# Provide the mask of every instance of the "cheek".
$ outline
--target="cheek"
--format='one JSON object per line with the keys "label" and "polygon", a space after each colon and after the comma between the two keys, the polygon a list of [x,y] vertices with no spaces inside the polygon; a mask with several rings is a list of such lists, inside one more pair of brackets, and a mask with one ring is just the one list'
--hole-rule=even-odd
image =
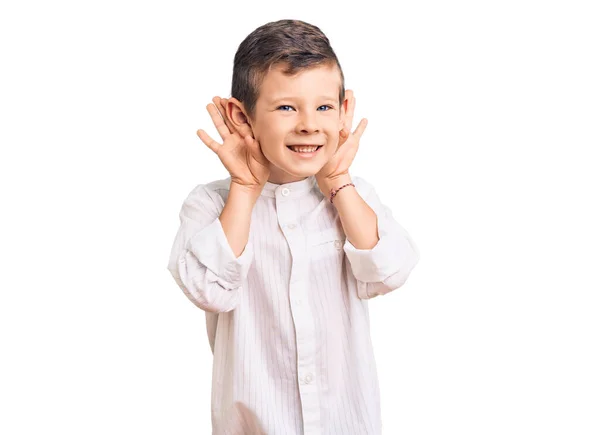
{"label": "cheek", "polygon": [[286,131],[284,127],[281,122],[266,122],[256,127],[260,136],[265,140],[271,142],[280,141],[284,140],[286,136]]}
{"label": "cheek", "polygon": [[337,118],[331,123],[330,128],[330,134],[331,134],[335,136],[339,136],[339,131],[344,127],[344,123],[343,120]]}
{"label": "cheek", "polygon": [[282,146],[283,142],[280,136],[275,132],[271,129],[262,129],[259,133],[258,139],[263,153],[267,159],[271,161],[280,157],[282,153]]}
{"label": "cheek", "polygon": [[339,129],[337,124],[336,126],[328,131],[328,140],[331,144],[335,144],[337,145],[339,143],[341,126]]}

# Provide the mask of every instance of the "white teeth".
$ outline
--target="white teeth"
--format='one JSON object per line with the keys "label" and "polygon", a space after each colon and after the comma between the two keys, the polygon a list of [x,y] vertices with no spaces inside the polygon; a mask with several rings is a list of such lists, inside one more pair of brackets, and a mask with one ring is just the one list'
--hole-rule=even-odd
{"label": "white teeth", "polygon": [[318,147],[316,146],[311,147],[301,146],[291,146],[292,149],[297,152],[312,152],[316,151]]}

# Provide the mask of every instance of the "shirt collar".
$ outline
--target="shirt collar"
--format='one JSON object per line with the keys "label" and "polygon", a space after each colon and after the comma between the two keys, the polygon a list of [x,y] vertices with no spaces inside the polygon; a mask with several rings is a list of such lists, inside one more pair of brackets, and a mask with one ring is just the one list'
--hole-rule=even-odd
{"label": "shirt collar", "polygon": [[299,197],[308,194],[316,185],[316,177],[312,175],[302,180],[283,184],[275,184],[267,181],[263,187],[261,195],[269,197],[274,197],[282,195],[289,197]]}

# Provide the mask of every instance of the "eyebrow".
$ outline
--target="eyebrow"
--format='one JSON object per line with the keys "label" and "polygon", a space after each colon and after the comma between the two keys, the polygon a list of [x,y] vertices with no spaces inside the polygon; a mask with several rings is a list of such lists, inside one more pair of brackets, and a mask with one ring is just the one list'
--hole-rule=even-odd
{"label": "eyebrow", "polygon": [[[295,101],[299,98],[291,97],[280,97],[270,101],[270,104],[274,104],[280,101],[285,100],[291,100]],[[338,102],[338,98],[336,98],[329,96],[319,96],[318,99],[327,100],[329,101]]]}

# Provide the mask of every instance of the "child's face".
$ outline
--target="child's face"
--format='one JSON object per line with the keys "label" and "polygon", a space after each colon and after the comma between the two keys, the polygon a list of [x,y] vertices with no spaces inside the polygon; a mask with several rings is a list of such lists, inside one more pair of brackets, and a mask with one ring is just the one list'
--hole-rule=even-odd
{"label": "child's face", "polygon": [[[315,174],[328,162],[337,149],[340,131],[343,127],[343,116],[347,100],[339,107],[339,91],[341,84],[341,78],[337,67],[321,66],[302,71],[294,76],[283,75],[280,67],[271,69],[263,80],[256,105],[255,120],[251,125],[254,137],[258,140],[265,156],[271,163],[271,174],[268,181],[278,184],[298,181]],[[313,144],[323,145],[313,157],[307,158],[291,150],[286,145]]]}

